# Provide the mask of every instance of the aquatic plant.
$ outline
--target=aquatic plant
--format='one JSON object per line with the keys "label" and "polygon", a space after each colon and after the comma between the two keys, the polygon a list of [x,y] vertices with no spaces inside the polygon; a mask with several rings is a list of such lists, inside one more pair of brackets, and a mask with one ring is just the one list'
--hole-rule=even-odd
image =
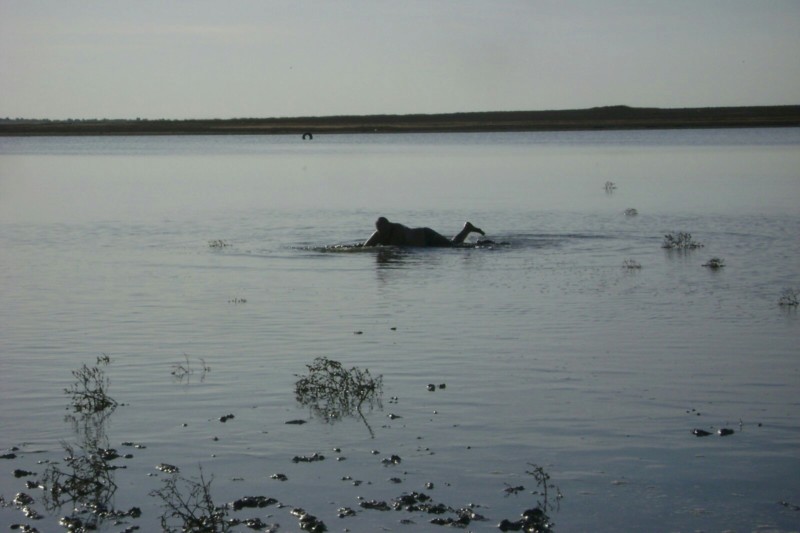
{"label": "aquatic plant", "polygon": [[77,370],[71,371],[76,381],[71,387],[64,389],[65,393],[72,396],[72,406],[75,412],[84,413],[98,413],[108,410],[113,411],[119,404],[107,394],[109,381],[103,369],[112,361],[104,354],[97,358],[97,365],[89,367],[85,364]]}
{"label": "aquatic plant", "polygon": [[238,304],[242,304],[247,302],[248,301],[244,298],[236,297],[233,298],[228,300],[228,303]]}
{"label": "aquatic plant", "polygon": [[164,511],[160,519],[162,531],[170,533],[179,532],[214,533],[231,531],[231,527],[227,520],[228,505],[216,506],[211,496],[211,485],[213,478],[206,480],[200,467],[199,480],[187,479],[176,473],[162,481],[162,488],[150,491],[150,496],[159,498],[162,502]]}
{"label": "aquatic plant", "polygon": [[636,269],[641,269],[642,265],[636,261],[632,259],[625,259],[623,262],[622,266],[623,268],[631,270]]}
{"label": "aquatic plant", "polygon": [[638,215],[638,210],[634,208],[627,208],[629,209],[625,209],[624,214],[627,216],[634,216]]}
{"label": "aquatic plant", "polygon": [[699,248],[704,246],[701,243],[694,241],[691,234],[687,232],[679,232],[674,235],[670,233],[665,235],[662,247],[667,249],[688,250]]}
{"label": "aquatic plant", "polygon": [[317,357],[308,367],[309,373],[305,376],[295,376],[300,378],[295,384],[296,400],[303,405],[309,407],[312,413],[327,422],[334,422],[346,416],[359,415],[366,424],[361,407],[366,404],[370,409],[376,406],[381,409],[382,376],[373,377],[368,370],[362,370],[356,367],[346,370],[340,362],[323,357]]}
{"label": "aquatic plant", "polygon": [[702,266],[715,270],[721,268],[725,266],[723,259],[717,257],[713,257],[706,262]]}
{"label": "aquatic plant", "polygon": [[617,187],[615,183],[611,181],[606,181],[604,185],[604,190],[608,193],[612,193]]}
{"label": "aquatic plant", "polygon": [[[194,369],[191,364],[188,355],[184,353],[185,363],[179,363],[173,364],[171,373],[174,379],[179,382],[183,382],[185,378],[188,384],[190,378],[194,373]],[[201,364],[201,374],[200,381],[203,382],[206,376],[211,370],[210,366],[206,364],[205,360],[202,358],[198,358]]]}
{"label": "aquatic plant", "polygon": [[778,301],[780,306],[798,306],[800,303],[800,293],[797,289],[791,288],[785,288],[782,293]]}
{"label": "aquatic plant", "polygon": [[[563,495],[558,487],[554,484],[550,482],[551,476],[540,466],[533,463],[527,463],[532,467],[532,471],[526,471],[526,473],[534,477],[537,483],[538,490],[535,494],[541,495],[537,502],[538,507],[545,511],[559,510],[560,506],[560,500],[563,499]],[[555,491],[554,499],[555,503],[552,502],[550,495],[552,491]]]}
{"label": "aquatic plant", "polygon": [[212,240],[208,241],[209,247],[213,248],[217,248],[219,249],[230,246],[230,244],[223,240],[219,239],[217,240]]}
{"label": "aquatic plant", "polygon": [[[502,520],[498,526],[501,531],[552,532],[554,524],[551,520],[549,513],[560,508],[560,501],[563,497],[559,488],[550,481],[550,475],[540,466],[533,463],[528,463],[533,469],[525,472],[536,479],[537,489],[531,493],[538,496],[536,507],[527,509],[521,513],[521,518],[513,522],[507,519]],[[505,491],[509,494],[516,494],[525,488],[521,486],[513,487],[509,486]]]}

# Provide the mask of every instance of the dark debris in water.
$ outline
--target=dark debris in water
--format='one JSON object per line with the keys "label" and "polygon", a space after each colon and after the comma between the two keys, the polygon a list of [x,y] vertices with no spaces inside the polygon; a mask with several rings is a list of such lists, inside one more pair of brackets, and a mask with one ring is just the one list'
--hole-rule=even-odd
{"label": "dark debris in water", "polygon": [[521,518],[513,522],[507,519],[503,519],[498,525],[498,529],[502,531],[514,531],[537,532],[550,531],[551,528],[546,515],[540,508],[532,508],[523,512]]}
{"label": "dark debris in water", "polygon": [[291,513],[299,518],[299,525],[301,530],[313,533],[319,533],[327,531],[327,526],[315,516],[308,513],[303,508],[292,508]]}
{"label": "dark debris in water", "polygon": [[294,463],[307,462],[315,462],[324,460],[325,456],[316,452],[311,455],[307,456],[294,456],[292,460]]}
{"label": "dark debris in water", "polygon": [[[374,499],[361,501],[360,505],[363,509],[387,512],[391,510],[438,515],[430,523],[437,525],[465,528],[473,521],[482,521],[487,519],[474,510],[472,505],[458,509],[454,509],[442,503],[436,503],[429,495],[419,492],[403,493],[389,502]],[[454,516],[441,516],[450,514]]]}
{"label": "dark debris in water", "polygon": [[525,490],[524,486],[518,485],[520,486],[507,486],[503,491],[507,494],[505,495],[517,494]]}
{"label": "dark debris in water", "polygon": [[787,501],[780,501],[779,504],[785,507],[795,511],[800,511],[800,505],[793,504]]}
{"label": "dark debris in water", "polygon": [[245,496],[245,497],[238,499],[231,503],[231,507],[236,511],[246,508],[262,508],[278,504],[276,499],[263,496]]}
{"label": "dark debris in water", "polygon": [[179,472],[180,471],[178,467],[170,464],[165,463],[161,463],[156,466],[156,469],[166,473],[174,474]]}

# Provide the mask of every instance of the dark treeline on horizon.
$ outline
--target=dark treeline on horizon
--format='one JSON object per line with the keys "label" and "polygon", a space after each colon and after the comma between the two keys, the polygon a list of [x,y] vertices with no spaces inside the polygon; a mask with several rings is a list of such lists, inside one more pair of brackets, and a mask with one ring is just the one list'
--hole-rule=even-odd
{"label": "dark treeline on horizon", "polygon": [[209,119],[72,119],[61,120],[39,119],[0,119],[0,135],[7,136],[70,135],[164,135],[257,134],[338,133],[387,133],[497,131],[548,131],[573,130],[696,128],[757,127],[777,127],[800,126],[800,105],[774,106],[688,108],[637,108],[621,105],[570,110],[473,112],[436,114],[376,115],[352,115],[309,117]]}

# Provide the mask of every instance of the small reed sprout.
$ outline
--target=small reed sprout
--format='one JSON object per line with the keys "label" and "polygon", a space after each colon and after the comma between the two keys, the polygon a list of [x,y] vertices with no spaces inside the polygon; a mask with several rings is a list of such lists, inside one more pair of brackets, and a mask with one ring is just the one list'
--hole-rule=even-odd
{"label": "small reed sprout", "polygon": [[[186,378],[187,383],[195,371],[191,364],[190,360],[187,354],[184,353],[184,363],[179,363],[173,364],[171,374],[177,382],[182,382]],[[201,374],[200,381],[203,382],[207,374],[212,370],[203,358],[198,358],[201,365]]]}

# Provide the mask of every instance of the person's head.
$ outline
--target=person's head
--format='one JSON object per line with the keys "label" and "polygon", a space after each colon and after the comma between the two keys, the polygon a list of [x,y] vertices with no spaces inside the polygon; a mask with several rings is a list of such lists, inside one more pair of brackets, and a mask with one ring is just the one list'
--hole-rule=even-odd
{"label": "person's head", "polygon": [[383,217],[379,217],[376,221],[375,223],[376,229],[380,232],[385,232],[389,230],[391,225],[387,218]]}

